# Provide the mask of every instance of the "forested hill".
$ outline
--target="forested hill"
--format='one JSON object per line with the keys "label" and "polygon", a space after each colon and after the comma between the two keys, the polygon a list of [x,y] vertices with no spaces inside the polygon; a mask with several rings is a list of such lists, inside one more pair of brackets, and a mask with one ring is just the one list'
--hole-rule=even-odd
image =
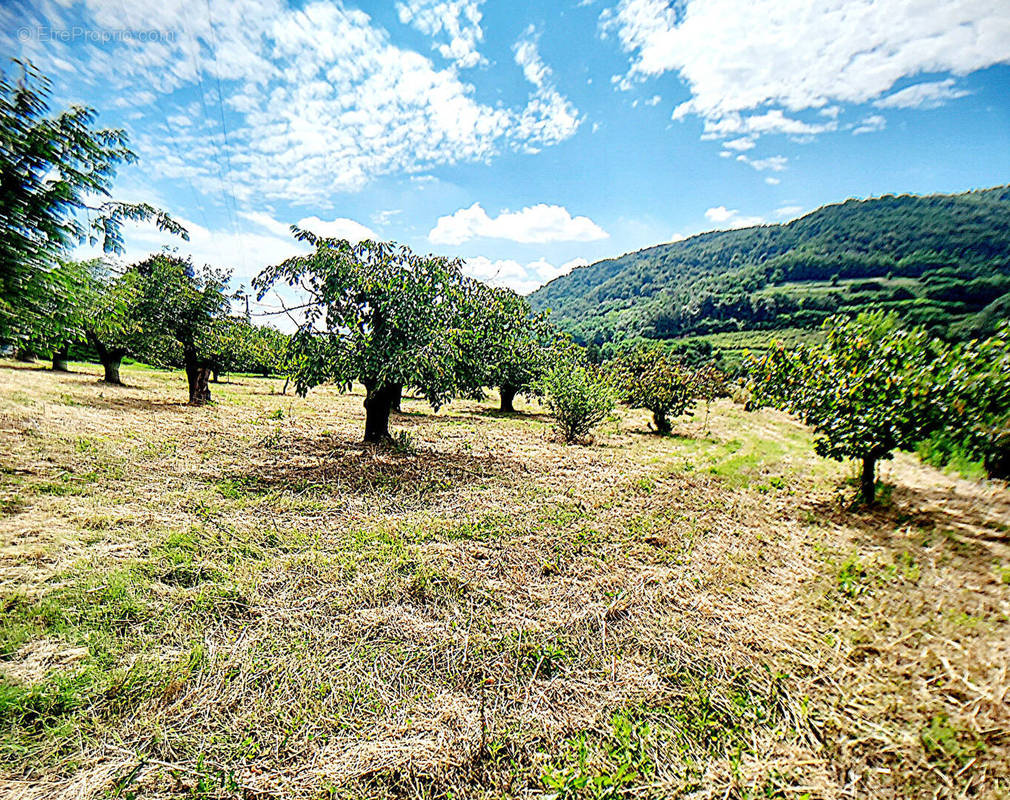
{"label": "forested hill", "polygon": [[825,206],[787,224],[706,233],[588,265],[554,280],[529,296],[535,310],[550,308],[555,322],[582,343],[602,345],[637,336],[665,339],[740,331],[814,328],[829,314],[872,306],[894,308],[911,322],[925,324],[946,337],[970,328],[972,316],[1010,291],[1010,185],[955,195],[890,196]]}

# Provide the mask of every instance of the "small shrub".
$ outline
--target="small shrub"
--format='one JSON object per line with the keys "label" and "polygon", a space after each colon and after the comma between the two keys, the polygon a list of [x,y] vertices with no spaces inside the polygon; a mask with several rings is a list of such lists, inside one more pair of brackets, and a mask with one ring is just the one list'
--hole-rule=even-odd
{"label": "small shrub", "polygon": [[610,414],[616,403],[615,393],[606,377],[593,365],[567,353],[548,368],[542,381],[546,405],[555,422],[555,427],[568,443],[584,439],[592,429]]}
{"label": "small shrub", "polygon": [[398,453],[404,455],[415,455],[417,452],[417,447],[411,434],[403,429],[393,434],[390,443],[393,450]]}

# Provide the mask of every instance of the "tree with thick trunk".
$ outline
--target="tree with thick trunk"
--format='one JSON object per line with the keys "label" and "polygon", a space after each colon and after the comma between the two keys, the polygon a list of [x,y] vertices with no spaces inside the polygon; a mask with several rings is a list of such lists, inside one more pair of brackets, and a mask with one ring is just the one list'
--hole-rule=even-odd
{"label": "tree with thick trunk", "polygon": [[220,322],[226,318],[230,303],[224,291],[229,278],[228,273],[207,267],[201,270],[195,269],[190,260],[167,254],[156,254],[130,268],[137,283],[131,307],[131,315],[142,322],[143,341],[141,352],[150,357],[152,363],[162,366],[178,367],[180,358],[187,377],[189,404],[199,406],[211,402],[210,380],[214,372],[224,369],[216,346],[221,344],[217,335]]}
{"label": "tree with thick trunk", "polygon": [[277,280],[302,287],[310,296],[304,306],[304,322],[291,339],[286,361],[297,392],[303,396],[311,387],[333,382],[346,391],[359,382],[366,386],[364,440],[369,443],[389,441],[389,413],[398,406],[404,386],[413,388],[436,409],[457,395],[476,396],[487,383],[481,284],[462,274],[460,262],[434,256],[418,257],[402,246],[366,240],[355,244],[343,239],[322,238],[308,231],[295,231],[295,237],[312,245],[315,251],[267,268],[253,281],[261,299]]}
{"label": "tree with thick trunk", "polygon": [[122,359],[127,353],[126,348],[112,347],[106,346],[96,334],[89,330],[87,336],[90,343],[97,353],[104,370],[104,382],[115,385],[123,385],[120,376],[120,370]]}
{"label": "tree with thick trunk", "polygon": [[506,413],[515,413],[514,400],[517,393],[517,388],[512,385],[506,384],[499,387],[500,395],[500,411]]}
{"label": "tree with thick trunk", "polygon": [[69,344],[63,344],[59,349],[55,350],[52,355],[52,367],[53,371],[65,372],[69,372],[69,368],[68,364],[69,358]]}
{"label": "tree with thick trunk", "polygon": [[197,406],[211,402],[211,392],[209,384],[212,372],[212,365],[205,359],[200,358],[194,350],[187,349],[184,354],[185,364],[189,393],[189,404]]}
{"label": "tree with thick trunk", "polygon": [[500,413],[516,413],[514,402],[516,395],[539,395],[539,382],[545,373],[550,360],[556,333],[546,319],[546,313],[534,316],[527,301],[509,289],[498,287],[482,287],[485,294],[483,313],[485,317],[481,330],[485,350],[482,359],[486,385],[499,388]]}
{"label": "tree with thick trunk", "polygon": [[672,425],[668,417],[665,409],[659,408],[661,409],[653,409],[653,415],[654,423],[658,433],[662,435],[668,434],[672,429]]}
{"label": "tree with thick trunk", "polygon": [[623,399],[630,407],[646,409],[652,413],[657,435],[667,435],[672,429],[672,420],[686,414],[690,415],[694,413],[695,398],[692,383],[692,374],[678,359],[661,346],[654,344],[650,346],[644,345],[624,352],[610,364],[610,374]]}
{"label": "tree with thick trunk", "polygon": [[395,402],[400,396],[401,386],[393,384],[366,387],[366,397],[364,403],[366,418],[364,441],[370,443],[381,443],[390,440],[389,425],[389,418]]}
{"label": "tree with thick trunk", "polygon": [[393,396],[391,404],[391,410],[398,412],[401,412],[402,408],[402,402],[403,384],[396,384],[392,387],[393,391]]}

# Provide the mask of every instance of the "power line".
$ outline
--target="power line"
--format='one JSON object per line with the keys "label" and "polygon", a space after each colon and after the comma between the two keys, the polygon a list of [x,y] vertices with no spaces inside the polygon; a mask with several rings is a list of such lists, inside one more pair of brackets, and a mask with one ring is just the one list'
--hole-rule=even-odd
{"label": "power line", "polygon": [[[228,193],[222,167],[221,149],[213,134],[206,102],[203,78],[197,51],[200,47],[198,38],[190,29],[190,37],[196,46],[191,55],[196,75],[200,100],[206,129],[211,133],[210,139],[217,153],[216,164],[221,187],[221,191],[225,201],[223,205],[233,234],[237,238],[237,204],[234,197],[234,184]],[[220,84],[218,79],[219,94],[217,102],[221,103]],[[230,168],[230,158],[225,149],[225,154]],[[212,33],[216,39],[210,19],[208,18]],[[231,199],[231,207],[228,206],[227,199]],[[225,135],[225,143],[227,149],[227,140]],[[243,251],[243,266],[245,266]],[[215,52],[215,62],[217,57]]]}

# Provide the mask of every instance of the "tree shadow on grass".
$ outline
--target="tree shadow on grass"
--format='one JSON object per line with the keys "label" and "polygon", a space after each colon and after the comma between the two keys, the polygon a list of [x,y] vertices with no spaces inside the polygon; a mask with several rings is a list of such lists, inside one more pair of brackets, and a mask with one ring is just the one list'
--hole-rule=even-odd
{"label": "tree shadow on grass", "polygon": [[418,502],[466,487],[486,485],[505,485],[528,477],[528,468],[512,459],[493,454],[480,455],[468,452],[446,452],[423,448],[406,452],[389,445],[372,445],[349,441],[336,434],[322,434],[311,436],[281,434],[267,437],[251,451],[249,462],[235,478],[251,491],[280,491],[294,493],[321,492],[329,494],[380,495]]}
{"label": "tree shadow on grass", "polygon": [[[127,396],[107,396],[103,395],[76,399],[79,405],[86,406],[97,409],[147,411],[166,411],[179,412],[193,407],[184,400],[153,400],[145,397]],[[104,391],[136,390],[142,388],[129,385],[116,385],[99,382]]]}
{"label": "tree shadow on grass", "polygon": [[497,408],[485,408],[487,409],[472,410],[459,413],[458,416],[476,419],[496,418],[520,422],[524,420],[542,422],[551,422],[552,418],[549,413],[543,412],[521,411],[502,411]]}
{"label": "tree shadow on grass", "polygon": [[991,481],[972,484],[966,482],[958,487],[878,484],[878,503],[871,507],[838,502],[838,497],[831,499],[824,498],[813,504],[813,512],[838,524],[858,529],[868,540],[878,544],[901,546],[913,531],[921,538],[947,537],[960,542],[966,552],[971,550],[990,558],[993,546],[1002,550],[1010,547],[1010,492],[1004,482]]}

